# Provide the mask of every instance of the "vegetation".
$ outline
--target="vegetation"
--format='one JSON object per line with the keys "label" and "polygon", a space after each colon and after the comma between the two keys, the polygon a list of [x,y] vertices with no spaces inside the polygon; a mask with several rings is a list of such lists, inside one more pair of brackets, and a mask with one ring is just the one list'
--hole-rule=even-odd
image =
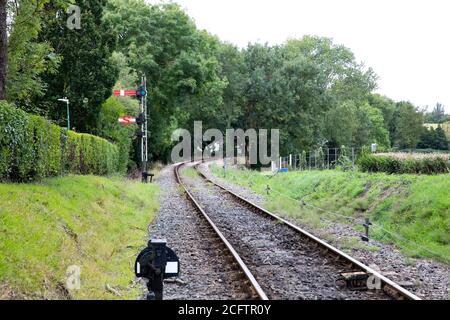
{"label": "vegetation", "polygon": [[419,148],[424,149],[447,150],[449,149],[449,144],[444,130],[440,124],[435,130],[433,127],[429,128],[423,127],[419,142],[417,146]]}
{"label": "vegetation", "polygon": [[[57,100],[63,96],[67,97],[71,101],[72,127],[81,132],[97,134],[96,129],[101,106],[104,101],[112,94],[111,90],[117,79],[118,69],[116,65],[112,63],[112,54],[116,46],[117,38],[108,22],[103,19],[103,11],[107,0],[77,0],[75,4],[82,8],[82,27],[78,30],[71,30],[65,26],[69,16],[64,9],[68,1],[62,3],[52,0],[44,9],[41,30],[38,35],[37,41],[48,44],[54,49],[54,54],[62,59],[56,72],[43,72],[42,79],[46,86],[45,93],[34,100],[34,104],[49,118],[61,124],[61,120],[65,119],[65,110]],[[57,20],[55,17],[57,10],[59,12]]]}
{"label": "vegetation", "polygon": [[[299,223],[319,231],[330,224],[334,226],[335,222],[351,224],[362,233],[361,225],[367,216],[375,223],[371,229],[371,237],[382,241],[395,243],[403,252],[416,257],[429,257],[450,263],[450,240],[448,229],[450,222],[450,199],[448,195],[450,180],[447,175],[424,176],[412,175],[388,175],[383,173],[371,174],[356,172],[346,172],[335,170],[280,173],[272,177],[256,171],[228,169],[225,178],[234,183],[247,187],[264,196],[266,208],[285,216],[296,219]],[[218,176],[223,177],[223,170],[215,166],[212,171]],[[271,193],[267,196],[267,185]]]}
{"label": "vegetation", "polygon": [[107,139],[117,145],[119,150],[118,154],[119,160],[119,165],[118,172],[125,173],[130,169],[136,166],[132,159],[134,159],[133,152],[133,141],[136,128],[120,125],[117,121],[118,117],[130,114],[136,114],[139,107],[133,104],[126,106],[120,98],[110,97],[106,102],[102,104],[99,116],[97,131],[99,135]]}
{"label": "vegetation", "polygon": [[[423,114],[417,107],[408,102],[395,102],[388,98],[372,93],[377,86],[377,77],[374,71],[355,59],[351,50],[327,38],[308,36],[298,39],[291,39],[281,45],[250,44],[244,49],[239,49],[197,28],[191,18],[175,3],[149,5],[142,0],[107,0],[83,1],[76,3],[83,8],[82,30],[70,30],[64,25],[68,17],[65,11],[70,1],[62,0],[26,1],[20,0],[8,5],[10,29],[7,99],[25,111],[45,116],[62,125],[65,120],[65,110],[56,99],[66,96],[71,100],[72,124],[79,131],[102,136],[116,143],[130,158],[129,169],[136,160],[137,144],[130,143],[129,137],[120,137],[108,131],[115,116],[124,112],[107,100],[113,88],[132,88],[138,84],[140,74],[146,73],[149,85],[149,99],[150,159],[168,161],[174,143],[170,139],[173,131],[178,128],[192,129],[194,120],[202,120],[204,129],[217,128],[223,131],[228,128],[277,128],[281,130],[281,154],[298,153],[302,150],[323,148],[360,147],[376,143],[384,150],[392,147],[416,148],[422,134]],[[438,105],[431,118],[444,121],[443,107]],[[129,115],[136,115],[137,110],[125,108]],[[110,107],[116,111],[109,113],[105,109]]]}
{"label": "vegetation", "polygon": [[[132,285],[133,273],[132,265],[135,254],[143,244],[147,233],[145,227],[151,221],[158,206],[158,187],[122,179],[87,176],[68,176],[46,179],[37,184],[0,184],[0,298],[12,298],[12,292],[16,298],[35,299],[135,299],[141,295],[141,287]],[[81,269],[81,289],[67,292],[65,288],[66,278],[66,269],[72,265],[78,265]],[[120,293],[120,297],[107,290],[106,284]]]}
{"label": "vegetation", "polygon": [[423,126],[423,117],[422,113],[418,113],[416,108],[410,103],[404,102],[397,104],[397,109],[394,118],[397,124],[394,128],[393,133],[393,145],[397,146],[401,148],[414,148],[417,146]]}
{"label": "vegetation", "polygon": [[445,122],[450,121],[450,115],[446,114],[444,106],[440,103],[437,103],[433,110],[430,112],[425,114],[425,122],[430,123],[440,124]]}
{"label": "vegetation", "polygon": [[0,180],[26,181],[68,173],[105,175],[120,172],[125,172],[122,161],[127,160],[119,158],[119,148],[105,140],[101,138],[86,134],[81,134],[63,129],[38,116],[30,115],[4,102],[0,102],[0,160]]}
{"label": "vegetation", "polygon": [[371,172],[385,172],[391,174],[403,174],[407,173],[414,174],[431,174],[450,173],[450,163],[448,154],[415,153],[416,154],[406,153],[388,153],[386,154],[366,154],[359,158],[358,163],[359,166],[362,171]]}

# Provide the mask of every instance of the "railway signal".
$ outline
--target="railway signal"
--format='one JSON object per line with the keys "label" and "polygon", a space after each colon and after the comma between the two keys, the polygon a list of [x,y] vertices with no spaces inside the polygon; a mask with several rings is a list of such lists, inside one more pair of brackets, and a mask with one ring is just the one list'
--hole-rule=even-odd
{"label": "railway signal", "polygon": [[118,120],[119,124],[125,125],[136,124],[137,122],[136,118],[131,116],[124,116],[119,118]]}
{"label": "railway signal", "polygon": [[179,275],[180,269],[179,260],[176,254],[173,250],[166,246],[166,240],[154,239],[149,241],[147,246],[138,256],[135,262],[135,273],[136,277],[148,279],[147,286],[149,292],[147,295],[147,300],[163,300],[163,280],[169,278],[176,277]]}
{"label": "railway signal", "polygon": [[140,102],[140,113],[137,118],[128,116],[118,118],[119,123],[124,125],[137,124],[139,127],[139,131],[137,132],[137,136],[140,140],[141,150],[141,160],[142,182],[147,184],[149,176],[152,179],[153,174],[148,173],[148,134],[147,103],[147,90],[146,77],[144,74],[141,79],[141,85],[135,90],[114,90],[114,96],[134,96],[138,98]]}
{"label": "railway signal", "polygon": [[136,96],[137,94],[136,95],[136,90],[114,90],[114,96],[123,96],[121,97],[128,96]]}
{"label": "railway signal", "polygon": [[148,94],[147,93],[146,89],[144,85],[141,85],[136,91],[136,96],[140,98],[143,97],[144,97]]}

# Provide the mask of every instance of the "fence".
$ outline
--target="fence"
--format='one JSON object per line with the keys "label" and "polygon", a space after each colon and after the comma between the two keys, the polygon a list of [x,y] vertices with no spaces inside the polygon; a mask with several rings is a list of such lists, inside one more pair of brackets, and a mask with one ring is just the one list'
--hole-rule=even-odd
{"label": "fence", "polygon": [[299,154],[291,154],[285,157],[280,157],[279,160],[272,162],[272,170],[276,170],[284,168],[289,168],[293,170],[322,170],[333,169],[337,166],[341,166],[347,169],[355,168],[354,167],[360,152],[360,148],[321,148],[311,151],[304,151]]}

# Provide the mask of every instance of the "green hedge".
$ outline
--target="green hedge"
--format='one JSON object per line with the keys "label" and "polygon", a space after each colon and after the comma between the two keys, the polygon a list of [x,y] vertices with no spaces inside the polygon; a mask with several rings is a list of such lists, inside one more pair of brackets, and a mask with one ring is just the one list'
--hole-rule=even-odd
{"label": "green hedge", "polygon": [[434,157],[417,159],[411,158],[402,159],[386,156],[379,156],[367,154],[359,158],[358,165],[361,170],[367,172],[385,172],[391,174],[434,174],[449,173],[450,171],[449,162],[441,157]]}
{"label": "green hedge", "polygon": [[86,134],[80,134],[61,128],[38,116],[28,114],[23,111],[12,106],[4,101],[0,101],[0,181],[29,181],[45,177],[55,176],[67,173],[105,175],[115,173],[124,166],[120,161],[118,147],[102,138]]}

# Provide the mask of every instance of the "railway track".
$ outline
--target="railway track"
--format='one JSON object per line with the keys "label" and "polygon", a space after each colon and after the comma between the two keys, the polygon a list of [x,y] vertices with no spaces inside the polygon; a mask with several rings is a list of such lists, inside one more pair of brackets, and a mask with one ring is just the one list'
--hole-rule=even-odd
{"label": "railway track", "polygon": [[174,165],[174,172],[176,181],[183,189],[188,199],[200,214],[212,232],[216,235],[216,240],[221,243],[217,245],[222,247],[221,253],[227,255],[227,260],[233,265],[233,269],[238,270],[237,277],[240,282],[240,286],[247,299],[256,300],[268,300],[267,296],[243,261],[233,247],[227,240],[195,199],[191,193],[182,181],[179,170],[184,164]]}
{"label": "railway track", "polygon": [[[229,190],[225,187],[211,180],[198,170],[198,165],[188,164],[197,170],[198,178],[186,177],[182,178],[180,171],[186,164],[175,165],[176,180],[182,187],[187,196],[226,248],[231,259],[239,268],[243,286],[253,299],[379,299],[420,300],[418,297],[369,267],[313,235]],[[351,290],[341,284],[361,284],[361,278],[366,284],[368,276],[379,282],[379,290]]]}

